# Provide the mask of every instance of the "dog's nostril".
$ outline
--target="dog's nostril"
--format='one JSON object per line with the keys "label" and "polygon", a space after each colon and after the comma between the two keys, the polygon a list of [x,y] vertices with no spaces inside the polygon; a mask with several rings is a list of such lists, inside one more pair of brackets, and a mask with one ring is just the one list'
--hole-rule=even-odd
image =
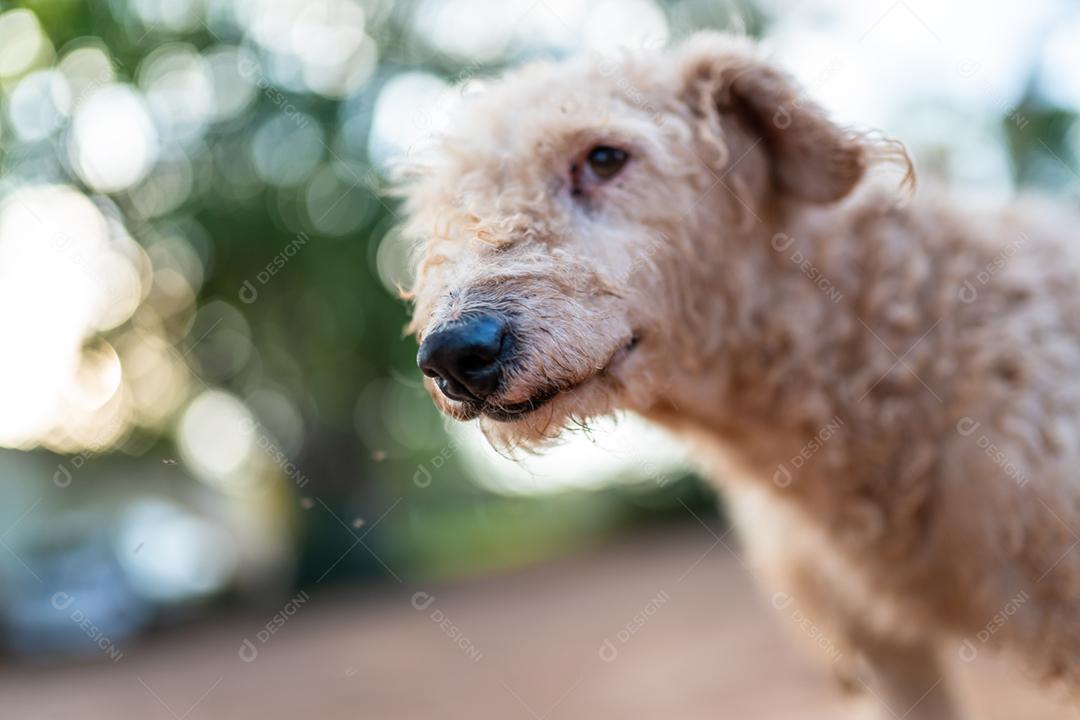
{"label": "dog's nostril", "polygon": [[510,338],[508,324],[504,318],[494,315],[481,314],[468,316],[459,321],[438,329],[427,337],[421,345],[417,358],[418,365],[427,377],[436,378],[440,390],[447,396],[457,400],[470,401],[484,400],[496,391],[502,376],[502,365],[509,352]]}
{"label": "dog's nostril", "polygon": [[484,369],[491,363],[492,357],[485,353],[473,353],[462,358],[460,362],[460,368],[465,372],[470,372]]}

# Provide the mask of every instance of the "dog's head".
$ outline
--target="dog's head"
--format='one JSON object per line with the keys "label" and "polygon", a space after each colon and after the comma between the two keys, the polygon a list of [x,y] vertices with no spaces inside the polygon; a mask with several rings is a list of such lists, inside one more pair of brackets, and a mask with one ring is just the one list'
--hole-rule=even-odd
{"label": "dog's head", "polygon": [[468,98],[440,143],[436,160],[419,169],[405,186],[408,235],[420,244],[411,328],[420,342],[418,361],[438,408],[458,419],[481,417],[486,430],[504,442],[533,441],[552,436],[566,424],[624,408],[645,412],[665,395],[673,381],[703,370],[724,340],[723,324],[747,279],[735,260],[751,242],[768,243],[767,220],[787,201],[823,203],[843,197],[856,185],[867,163],[866,142],[834,125],[746,40],[711,34],[696,36],[670,53],[627,57],[618,62],[583,59],[527,66],[498,80],[482,93]]}

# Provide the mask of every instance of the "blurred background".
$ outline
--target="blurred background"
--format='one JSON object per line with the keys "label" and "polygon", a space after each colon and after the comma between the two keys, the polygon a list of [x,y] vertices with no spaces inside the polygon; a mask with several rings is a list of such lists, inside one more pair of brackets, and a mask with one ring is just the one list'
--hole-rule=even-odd
{"label": "blurred background", "polygon": [[[831,695],[782,630],[790,612],[755,597],[719,505],[673,440],[628,416],[575,433],[543,455],[515,460],[494,453],[471,426],[448,426],[421,388],[398,289],[410,283],[395,201],[384,193],[396,161],[421,150],[459,100],[502,69],[528,59],[662,47],[698,29],[719,28],[757,36],[841,122],[879,129],[908,143],[920,174],[999,201],[1030,189],[1076,199],[1080,146],[1080,4],[1058,0],[1025,2],[610,0],[0,0],[0,486],[0,686],[16,717],[213,717],[284,716],[313,707],[376,717],[581,717],[672,710],[673,696],[706,707],[745,705],[756,718],[793,701],[830,711]],[[745,686],[755,671],[788,690],[762,699]],[[603,671],[607,690],[571,689]],[[683,678],[659,689],[659,672]],[[671,716],[698,717],[691,703]]]}

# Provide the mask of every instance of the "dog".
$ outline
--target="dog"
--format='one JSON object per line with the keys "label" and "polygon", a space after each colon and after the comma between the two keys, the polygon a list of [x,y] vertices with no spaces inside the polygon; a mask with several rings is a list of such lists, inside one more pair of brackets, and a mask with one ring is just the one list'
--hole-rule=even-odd
{"label": "dog", "polygon": [[411,167],[401,184],[406,236],[417,244],[411,322],[426,386],[439,410],[460,421],[477,420],[490,441],[503,448],[538,448],[568,427],[620,411],[636,413],[684,438],[730,501],[743,541],[764,585],[792,600],[850,660],[839,674],[880,700],[887,716],[932,720],[959,717],[943,668],[944,653],[967,659],[985,648],[1004,648],[1041,676],[1075,689],[1080,683],[1080,244],[1073,242],[1079,213],[1032,199],[993,209],[914,189],[912,166],[901,143],[838,125],[749,39],[703,32],[666,51],[527,64],[466,99],[428,157]]}

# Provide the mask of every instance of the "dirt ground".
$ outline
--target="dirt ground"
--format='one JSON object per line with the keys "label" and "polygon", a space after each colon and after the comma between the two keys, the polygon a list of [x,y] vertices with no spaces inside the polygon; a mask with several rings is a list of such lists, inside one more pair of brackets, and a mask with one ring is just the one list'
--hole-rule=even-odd
{"label": "dirt ground", "polygon": [[[315,592],[264,643],[257,634],[274,613],[201,625],[126,649],[121,661],[37,669],[7,667],[0,671],[0,717],[24,719],[195,720],[250,718],[291,720],[307,717],[413,720],[555,720],[675,718],[682,720],[729,718],[821,720],[857,716],[830,680],[828,668],[812,662],[798,641],[808,632],[791,608],[778,609],[755,592],[747,573],[730,549],[703,528],[650,535],[592,550],[577,557],[498,576],[447,586]],[[1024,680],[1023,673],[981,653],[973,664],[956,663],[970,717],[982,720],[1056,720],[1070,717]]]}

